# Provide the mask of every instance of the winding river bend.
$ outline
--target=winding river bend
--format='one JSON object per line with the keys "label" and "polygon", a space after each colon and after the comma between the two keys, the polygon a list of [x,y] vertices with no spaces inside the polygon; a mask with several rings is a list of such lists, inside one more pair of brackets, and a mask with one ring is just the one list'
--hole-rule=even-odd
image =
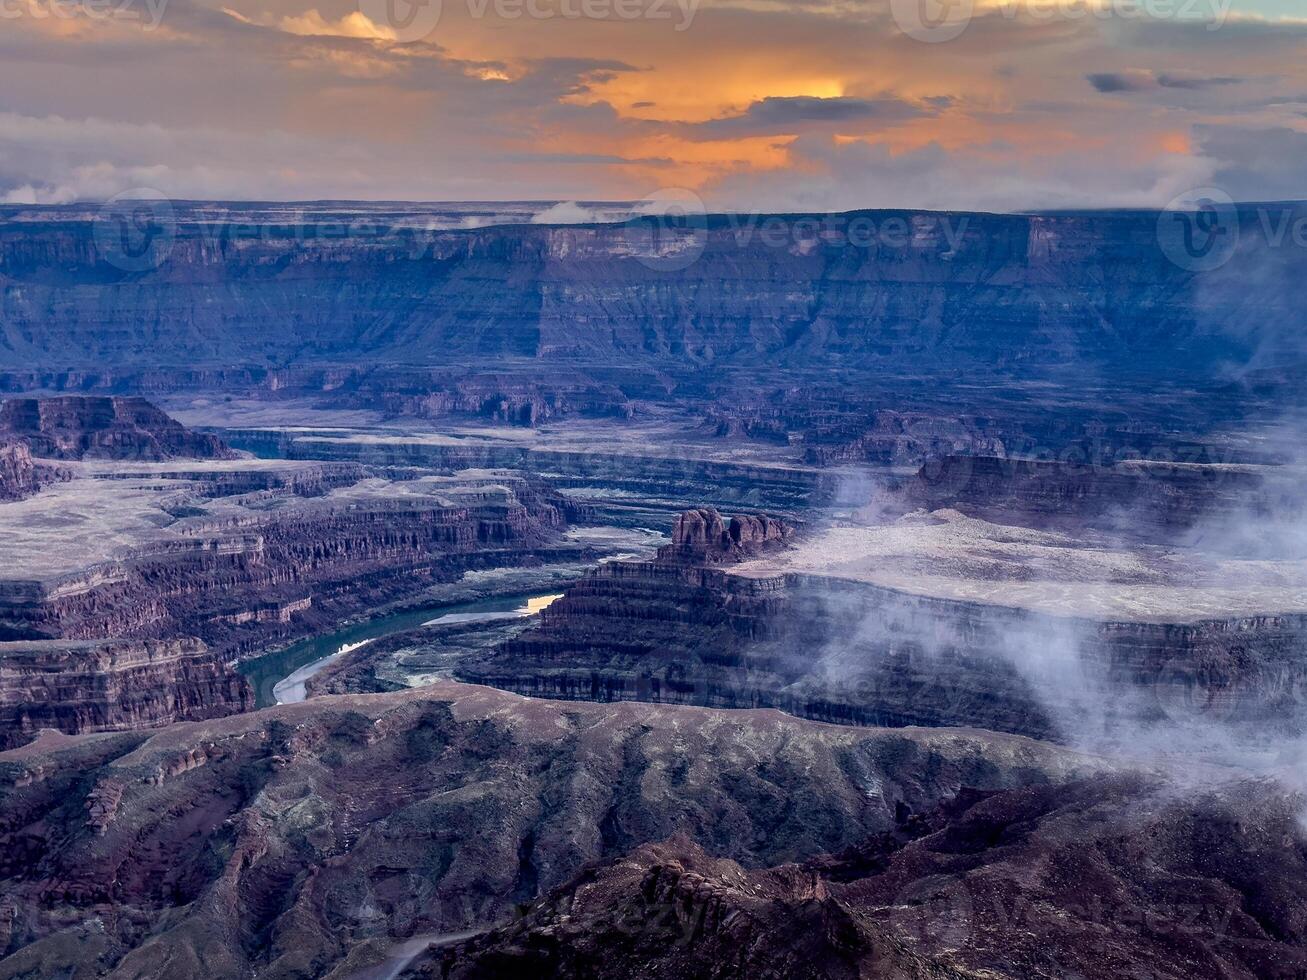
{"label": "winding river bend", "polygon": [[376,640],[435,622],[454,622],[533,615],[561,596],[557,592],[513,597],[498,597],[458,604],[445,604],[423,607],[353,624],[332,632],[307,638],[285,648],[246,662],[239,668],[248,678],[256,693],[256,708],[305,700],[307,680],[340,656]]}

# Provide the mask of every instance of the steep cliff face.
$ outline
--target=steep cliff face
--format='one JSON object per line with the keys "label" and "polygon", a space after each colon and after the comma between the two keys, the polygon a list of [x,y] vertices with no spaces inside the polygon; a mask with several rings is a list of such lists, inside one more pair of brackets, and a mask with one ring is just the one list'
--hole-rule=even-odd
{"label": "steep cliff face", "polygon": [[768,515],[741,515],[726,519],[713,508],[701,508],[680,514],[674,524],[671,543],[659,550],[659,559],[666,562],[681,561],[694,564],[727,564],[755,556],[767,550],[780,547],[794,535],[794,529],[780,520]]}
{"label": "steep cliff face", "polygon": [[577,979],[609,974],[645,980],[709,976],[723,980],[853,980],[868,976],[907,980],[1143,976],[1164,980],[1252,980],[1307,970],[1307,940],[1300,911],[1306,896],[1301,835],[1291,797],[1259,786],[1224,786],[1195,798],[1137,778],[1117,777],[991,794],[966,792],[928,815],[908,815],[895,829],[837,854],[765,870],[749,870],[706,854],[687,840],[648,846],[579,876],[508,926],[420,954],[404,976],[458,980],[497,980],[526,975]]}
{"label": "steep cliff face", "polygon": [[536,696],[599,701],[638,700],[730,707],[770,706],[822,721],[870,725],[975,726],[1051,739],[1115,741],[1159,725],[1234,724],[1261,734],[1299,734],[1307,725],[1297,694],[1306,677],[1307,614],[1241,616],[1180,623],[1072,619],[987,603],[929,596],[814,574],[734,572],[716,555],[694,557],[683,541],[704,538],[704,514],[690,511],[677,525],[682,541],[664,548],[655,561],[605,564],[542,612],[539,625],[489,652],[457,663],[456,677]]}
{"label": "steep cliff face", "polygon": [[1297,517],[1303,511],[1297,473],[1280,473],[1274,467],[1216,466],[1140,461],[1106,464],[976,456],[947,455],[926,464],[907,488],[907,502],[933,511],[945,505],[985,519],[1028,526],[1102,527],[1136,531],[1140,537],[1174,537],[1203,519],[1231,512],[1265,516]]}
{"label": "steep cliff face", "polygon": [[42,728],[50,728],[70,734],[152,728],[176,721],[199,721],[253,708],[253,694],[246,680],[196,638],[171,640],[63,641],[0,643],[0,749],[21,744]]}
{"label": "steep cliff face", "polygon": [[383,411],[388,415],[423,418],[465,416],[509,425],[536,426],[549,421],[577,416],[627,418],[635,411],[632,401],[618,386],[565,370],[543,374],[520,369],[516,372],[489,373],[472,370],[455,374],[439,371],[354,371],[342,378],[336,392],[327,395],[335,406]]}
{"label": "steep cliff face", "polygon": [[54,976],[113,971],[147,980],[166,977],[348,976],[385,958],[394,945],[412,937],[488,927],[573,877],[590,861],[618,856],[643,843],[683,835],[713,853],[752,866],[767,866],[838,850],[893,827],[896,810],[924,811],[968,785],[997,790],[1093,773],[1102,764],[1054,747],[986,733],[877,732],[811,724],[773,712],[720,713],[652,705],[570,705],[527,701],[502,692],[442,684],[394,694],[321,699],[160,731],[38,743],[0,756],[0,971],[7,976]]}
{"label": "steep cliff face", "polygon": [[[655,363],[851,364],[975,366],[998,369],[1096,365],[1152,374],[1213,368],[1224,361],[1245,362],[1254,349],[1275,364],[1300,339],[1273,331],[1295,317],[1292,284],[1302,280],[1302,250],[1272,248],[1258,235],[1220,273],[1201,276],[1170,261],[1158,244],[1156,213],[1019,216],[871,212],[837,216],[710,217],[699,227],[661,228],[651,221],[578,227],[506,226],[414,236],[411,230],[368,227],[365,234],[320,233],[314,226],[213,226],[179,206],[176,235],[161,266],[142,272],[121,273],[97,254],[89,221],[25,221],[0,226],[0,348],[11,368],[284,363],[288,360],[429,362],[454,358],[543,358]],[[686,265],[664,262],[669,239],[702,253]],[[1241,287],[1250,268],[1275,281],[1255,291]]]}
{"label": "steep cliff face", "polygon": [[0,403],[0,440],[23,442],[35,456],[54,459],[82,459],[161,460],[179,457],[210,459],[231,458],[233,454],[218,438],[190,431],[143,398],[61,396],[44,398],[9,398]]}
{"label": "steep cliff face", "polygon": [[0,502],[20,500],[39,492],[43,486],[68,478],[69,474],[59,467],[35,462],[27,446],[22,443],[5,442],[0,436]]}

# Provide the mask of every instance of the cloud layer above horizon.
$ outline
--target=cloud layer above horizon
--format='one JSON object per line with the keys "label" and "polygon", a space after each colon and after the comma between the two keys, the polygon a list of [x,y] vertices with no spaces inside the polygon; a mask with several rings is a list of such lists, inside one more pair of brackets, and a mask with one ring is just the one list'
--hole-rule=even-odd
{"label": "cloud layer above horizon", "polygon": [[147,190],[187,199],[634,200],[668,187],[693,189],[713,208],[820,211],[892,206],[1002,210],[1096,206],[1160,206],[1195,187],[1216,186],[1239,200],[1307,199],[1307,20],[1276,0],[1140,0],[1151,16],[1121,0],[974,0],[974,14],[961,37],[931,44],[904,34],[901,0],[443,0],[438,9],[389,0],[0,0],[0,203],[61,203]]}

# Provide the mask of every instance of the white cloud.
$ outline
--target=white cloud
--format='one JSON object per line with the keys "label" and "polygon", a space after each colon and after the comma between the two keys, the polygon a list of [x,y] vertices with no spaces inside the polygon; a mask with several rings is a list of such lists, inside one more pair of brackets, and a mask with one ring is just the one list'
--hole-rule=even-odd
{"label": "white cloud", "polygon": [[531,223],[544,224],[580,224],[593,223],[602,219],[594,210],[582,206],[573,201],[562,202],[534,215]]}

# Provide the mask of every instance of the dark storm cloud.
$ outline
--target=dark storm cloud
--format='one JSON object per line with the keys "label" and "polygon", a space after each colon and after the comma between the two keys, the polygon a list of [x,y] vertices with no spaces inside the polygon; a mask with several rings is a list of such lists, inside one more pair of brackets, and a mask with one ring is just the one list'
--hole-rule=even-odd
{"label": "dark storm cloud", "polygon": [[1098,92],[1109,94],[1151,91],[1159,88],[1195,91],[1215,87],[1232,85],[1242,82],[1243,78],[1231,76],[1205,76],[1181,72],[1159,73],[1143,70],[1117,72],[1098,72],[1087,75],[1087,79]]}
{"label": "dark storm cloud", "polygon": [[798,97],[770,97],[754,102],[741,113],[687,126],[691,133],[712,138],[747,135],[765,135],[848,124],[898,123],[921,117],[948,105],[951,99],[929,100],[926,108],[892,97],[869,99],[846,97],[826,98],[802,96]]}
{"label": "dark storm cloud", "polygon": [[1131,73],[1117,73],[1092,73],[1086,77],[1091,85],[1098,91],[1102,93],[1113,93],[1143,91],[1155,87],[1155,81],[1151,75]]}

